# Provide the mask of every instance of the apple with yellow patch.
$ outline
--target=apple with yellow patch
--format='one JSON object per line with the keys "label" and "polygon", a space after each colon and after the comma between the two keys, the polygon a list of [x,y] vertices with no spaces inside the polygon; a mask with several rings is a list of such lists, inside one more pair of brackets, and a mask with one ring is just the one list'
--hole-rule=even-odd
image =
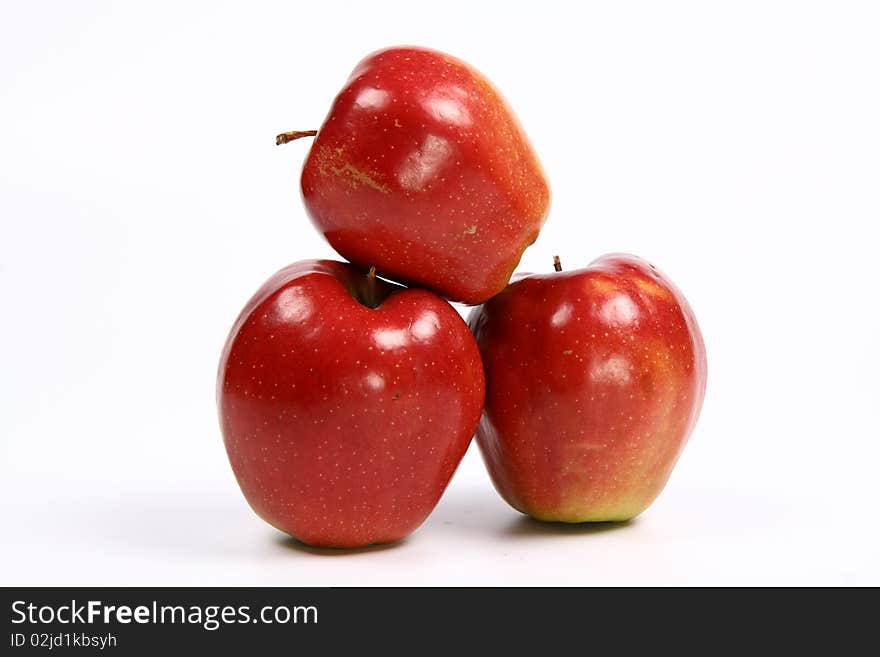
{"label": "apple with yellow patch", "polygon": [[635,517],[651,504],[664,487],[700,413],[706,387],[707,363],[703,338],[691,307],[672,281],[645,260],[627,254],[604,255],[582,270],[563,272],[556,259],[556,273],[525,276],[508,285],[504,291],[470,313],[469,324],[479,346],[486,373],[487,396],[476,439],[496,489],[509,504],[520,511],[541,520],[566,522],[621,521]]}

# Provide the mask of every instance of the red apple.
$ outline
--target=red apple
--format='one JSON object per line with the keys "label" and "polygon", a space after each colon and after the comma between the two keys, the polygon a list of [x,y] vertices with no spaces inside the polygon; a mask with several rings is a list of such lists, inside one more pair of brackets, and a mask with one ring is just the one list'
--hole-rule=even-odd
{"label": "red apple", "polygon": [[[311,147],[301,175],[302,196],[310,218],[338,253],[362,267],[375,265],[387,278],[431,288],[452,300],[479,304],[504,288],[527,246],[534,242],[549,210],[550,192],[544,172],[524,132],[505,100],[486,78],[469,65],[446,54],[421,48],[399,47],[376,52],[359,63],[336,98]],[[278,136],[281,143],[304,133],[289,133]]]}
{"label": "red apple", "polygon": [[707,372],[704,343],[694,315],[682,294],[666,276],[641,258],[615,254],[596,259],[589,267],[575,271],[526,276],[509,285],[502,293],[472,311],[468,322],[480,348],[486,373],[486,404],[477,432],[477,442],[497,490],[511,506],[540,520],[571,522],[628,520],[645,510],[661,492],[697,420],[704,396]]}
{"label": "red apple", "polygon": [[218,409],[226,450],[241,491],[256,513],[268,523],[312,546],[353,547],[396,541],[414,531],[434,508],[465,452],[478,421],[484,397],[484,375],[476,345],[460,315],[443,298],[423,289],[407,289],[375,278],[345,264],[331,261],[304,261],[290,265],[272,276],[247,303],[234,325],[221,355],[217,386]]}

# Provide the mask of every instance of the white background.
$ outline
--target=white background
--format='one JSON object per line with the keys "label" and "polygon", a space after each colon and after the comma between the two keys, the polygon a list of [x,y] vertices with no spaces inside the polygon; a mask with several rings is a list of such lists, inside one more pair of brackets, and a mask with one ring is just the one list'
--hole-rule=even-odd
{"label": "white background", "polygon": [[[870,2],[477,3],[448,1],[436,5],[401,2],[160,3],[10,2],[0,10],[0,373],[0,445],[2,449],[0,585],[176,585],[557,584],[879,585],[880,415],[877,228],[880,212],[880,11]],[[275,148],[272,137],[282,130],[317,128],[356,61],[375,49],[400,43],[436,47],[467,60],[493,80],[515,108],[547,170],[554,193],[552,215],[521,269],[549,270],[553,253],[571,270],[608,251],[628,251],[649,258],[684,289],[701,323],[709,354],[709,386],[702,418],[664,493],[636,522],[610,529],[562,528],[529,522],[504,504],[492,488],[473,447],[427,524],[398,546],[345,553],[308,550],[263,524],[246,506],[226,461],[215,413],[214,379],[221,346],[239,309],[266,277],[292,260],[335,256],[308,222],[299,199],[298,178],[308,142]]]}

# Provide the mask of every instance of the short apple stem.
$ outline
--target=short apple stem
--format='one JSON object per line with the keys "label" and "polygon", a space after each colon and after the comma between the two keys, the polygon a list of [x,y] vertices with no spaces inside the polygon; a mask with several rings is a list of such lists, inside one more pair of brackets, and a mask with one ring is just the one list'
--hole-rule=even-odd
{"label": "short apple stem", "polygon": [[553,266],[555,271],[557,272],[561,272],[562,270],[561,261],[559,256],[555,255],[554,257],[553,255]]}
{"label": "short apple stem", "polygon": [[317,135],[317,130],[309,130],[307,131],[293,131],[282,133],[276,136],[276,145],[281,145],[305,137],[312,137]]}
{"label": "short apple stem", "polygon": [[374,309],[377,305],[376,300],[376,266],[371,266],[367,274],[366,300],[369,307]]}

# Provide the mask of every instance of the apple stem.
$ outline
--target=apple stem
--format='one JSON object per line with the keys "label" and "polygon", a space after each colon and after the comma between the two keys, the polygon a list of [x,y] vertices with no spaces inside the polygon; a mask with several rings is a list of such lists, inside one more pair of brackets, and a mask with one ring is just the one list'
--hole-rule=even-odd
{"label": "apple stem", "polygon": [[282,133],[276,136],[276,145],[281,145],[305,137],[312,137],[318,134],[316,130],[308,130],[306,131],[291,131]]}
{"label": "apple stem", "polygon": [[557,273],[562,271],[561,261],[559,256],[555,255],[554,257],[553,255],[553,263],[554,269]]}
{"label": "apple stem", "polygon": [[366,298],[367,304],[370,308],[374,308],[377,306],[376,299],[376,266],[371,266],[367,274],[367,279]]}

